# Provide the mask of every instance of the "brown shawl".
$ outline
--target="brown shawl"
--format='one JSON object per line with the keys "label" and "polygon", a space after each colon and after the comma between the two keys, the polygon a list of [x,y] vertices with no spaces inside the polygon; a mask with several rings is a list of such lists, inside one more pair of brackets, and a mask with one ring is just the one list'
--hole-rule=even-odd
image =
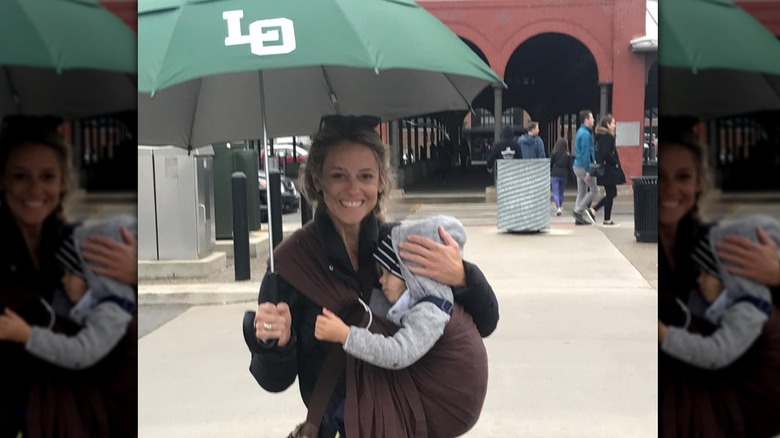
{"label": "brown shawl", "polygon": [[[408,368],[396,371],[379,368],[347,356],[347,393],[345,403],[346,432],[349,437],[452,437],[464,434],[475,424],[480,414],[487,390],[487,354],[481,338],[469,315],[456,305],[452,317],[439,341],[423,358]],[[311,300],[338,313],[343,309],[358,302],[358,295],[331,275],[312,222],[311,223],[283,241],[275,251],[276,266],[279,274]],[[371,331],[389,335],[398,330],[393,324],[378,315],[374,315]],[[367,324],[367,314],[361,325]]]}

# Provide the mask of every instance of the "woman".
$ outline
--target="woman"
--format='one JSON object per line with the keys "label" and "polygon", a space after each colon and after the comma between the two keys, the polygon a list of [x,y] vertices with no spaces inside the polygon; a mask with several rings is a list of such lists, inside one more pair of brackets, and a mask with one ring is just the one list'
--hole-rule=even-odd
{"label": "woman", "polygon": [[[57,327],[66,330],[68,325],[55,317],[53,307],[61,314],[54,293],[60,286],[61,271],[55,259],[55,253],[61,241],[74,228],[63,219],[63,203],[71,187],[70,150],[49,126],[42,125],[38,118],[17,118],[12,122],[6,121],[0,134],[0,232],[3,250],[0,254],[0,305],[13,309],[33,323],[47,326],[57,320]],[[36,409],[52,398],[41,394],[46,391],[55,391],[49,382],[65,387],[62,382],[67,381],[75,386],[78,379],[85,377],[85,388],[93,385],[87,381],[96,376],[89,373],[62,373],[53,366],[33,359],[25,353],[23,347],[0,341],[0,350],[4,359],[0,374],[5,382],[0,400],[0,437],[15,436],[19,430],[29,430],[29,425],[40,428]],[[107,246],[99,240],[91,242],[91,257],[106,264],[97,268],[117,278],[129,279],[137,269],[134,239],[126,245]],[[64,415],[75,421],[74,416],[89,422],[98,406],[82,406],[78,416],[70,412]],[[77,429],[70,429],[71,433],[62,436],[76,436]],[[27,403],[35,398],[40,403],[34,406]],[[26,409],[28,420],[26,428],[23,413]],[[53,429],[41,436],[59,433]],[[61,376],[62,380],[52,380],[51,375]]]}
{"label": "woman", "polygon": [[553,195],[557,210],[555,216],[562,216],[562,204],[564,200],[564,191],[567,181],[569,169],[571,162],[571,157],[569,152],[568,141],[564,138],[559,138],[554,147],[550,158],[551,172],[551,183]]}
{"label": "woman", "polygon": [[[326,122],[326,126],[315,135],[308,160],[301,176],[302,191],[316,206],[314,221],[280,244],[275,253],[278,269],[279,303],[274,303],[268,274],[262,282],[258,309],[245,334],[252,356],[250,370],[260,385],[270,392],[284,391],[298,377],[302,398],[309,408],[309,421],[320,427],[318,437],[333,437],[337,430],[351,438],[365,436],[437,436],[429,428],[444,404],[434,402],[425,394],[416,392],[415,385],[423,385],[411,371],[391,372],[346,358],[346,372],[329,364],[328,344],[317,341],[314,336],[315,322],[323,307],[333,310],[359,299],[370,304],[373,314],[369,320],[361,307],[357,316],[341,317],[391,333],[393,328],[376,315],[386,315],[388,304],[378,287],[378,275],[372,255],[379,240],[391,228],[382,222],[385,197],[393,185],[388,148],[371,127],[361,122],[362,118],[335,117]],[[498,307],[495,295],[479,269],[461,259],[457,243],[442,230],[443,245],[417,235],[400,244],[401,258],[419,265],[409,271],[452,286],[455,299],[470,313],[470,317],[457,305],[446,331],[466,333],[476,325],[478,346],[472,338],[462,338],[452,345],[453,350],[466,343],[484,349],[479,334],[486,337],[495,329],[498,318]],[[445,407],[459,413],[463,405],[480,408],[485,394],[468,394],[441,384],[442,389],[451,391],[453,403]],[[322,413],[312,414],[318,397],[315,388],[328,370],[337,372],[338,385],[324,396]],[[464,413],[464,419],[441,426],[468,430],[476,420],[478,410]],[[464,369],[486,377],[486,357],[484,362],[464,360]],[[431,352],[411,368],[428,372],[426,359],[433,360]],[[384,381],[382,372],[397,373],[395,384]],[[343,399],[347,415],[334,411]],[[312,248],[307,252],[289,250],[305,244]],[[313,298],[313,293],[324,289],[330,292]],[[389,393],[399,402],[386,404]],[[306,270],[296,270],[298,266],[306,266]]]}
{"label": "woman", "polygon": [[[780,407],[777,402],[776,376],[756,375],[751,372],[751,360],[777,360],[778,352],[762,349],[768,338],[780,335],[780,322],[775,308],[759,339],[740,363],[719,371],[705,371],[686,365],[659,351],[659,410],[661,435],[666,437],[677,436],[685,437],[768,436],[778,433],[776,420],[780,414]],[[707,333],[713,329],[703,318],[703,298],[692,292],[698,273],[691,256],[694,245],[710,225],[703,223],[700,214],[700,201],[709,184],[706,151],[693,132],[687,129],[665,129],[659,145],[659,234],[661,247],[659,265],[659,320],[666,324],[689,327],[692,331]],[[772,287],[775,297],[780,283],[780,260],[777,254],[777,245],[760,230],[756,230],[762,244],[755,244],[744,238],[730,237],[725,244],[718,247],[720,257],[733,263],[728,270]]]}
{"label": "woman", "polygon": [[594,217],[596,213],[603,205],[604,209],[604,226],[618,226],[611,218],[613,202],[617,194],[616,185],[623,184],[626,182],[625,176],[622,170],[615,143],[616,123],[614,117],[610,114],[606,114],[599,122],[596,128],[595,137],[595,156],[596,162],[602,164],[604,169],[604,175],[597,175],[597,184],[605,188],[605,196],[592,208],[591,212]]}

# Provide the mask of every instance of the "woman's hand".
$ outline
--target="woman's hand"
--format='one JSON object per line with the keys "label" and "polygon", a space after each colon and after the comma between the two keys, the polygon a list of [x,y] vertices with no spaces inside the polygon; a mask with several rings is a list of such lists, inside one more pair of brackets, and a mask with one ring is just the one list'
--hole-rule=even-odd
{"label": "woman's hand", "polygon": [[725,262],[724,266],[727,271],[734,275],[742,276],[768,286],[780,286],[780,259],[778,255],[778,244],[759,226],[756,231],[759,243],[754,242],[747,238],[739,236],[726,236],[723,241],[718,244],[718,256]]}
{"label": "woman's hand", "polygon": [[335,314],[330,311],[326,308],[323,308],[323,313],[317,316],[314,335],[316,339],[321,341],[336,342],[341,344],[345,344],[349,333],[349,327]]}
{"label": "woman's hand", "polygon": [[84,259],[90,262],[90,268],[95,274],[107,276],[125,284],[132,285],[137,285],[137,241],[127,229],[122,226],[121,233],[124,243],[119,242],[106,236],[94,235],[90,236],[81,248]]}
{"label": "woman's hand", "polygon": [[441,283],[454,287],[463,287],[466,283],[465,270],[458,243],[440,225],[439,234],[444,244],[436,242],[426,237],[411,235],[403,242],[399,244],[400,251],[399,256],[406,261],[417,264],[417,266],[408,266],[409,271],[415,274],[424,276]]}
{"label": "woman's hand", "polygon": [[6,308],[4,314],[0,316],[0,340],[16,342],[22,343],[26,343],[30,336],[31,331],[31,327],[26,323],[24,319],[14,312],[9,308]]}
{"label": "woman's hand", "polygon": [[289,307],[287,303],[283,302],[276,304],[266,302],[259,305],[255,316],[255,322],[256,338],[264,342],[274,339],[278,340],[278,347],[285,347],[291,338],[291,316]]}

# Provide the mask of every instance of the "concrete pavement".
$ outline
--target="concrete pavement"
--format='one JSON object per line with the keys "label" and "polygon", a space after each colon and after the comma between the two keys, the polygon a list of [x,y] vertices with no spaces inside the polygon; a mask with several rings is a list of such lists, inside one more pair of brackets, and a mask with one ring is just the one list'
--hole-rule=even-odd
{"label": "concrete pavement", "polygon": [[[473,203],[398,203],[391,207],[391,214],[405,217],[451,211],[467,224],[466,258],[480,266],[493,286],[501,305],[501,320],[495,333],[485,340],[489,357],[489,388],[481,419],[467,437],[652,437],[657,436],[656,397],[656,329],[657,245],[634,242],[630,203],[623,201],[616,205],[615,217],[623,227],[574,226],[571,216],[554,217],[551,231],[537,234],[507,234],[495,229],[495,214],[483,204],[473,207]],[[194,283],[141,283],[141,302],[151,302],[152,292],[158,302],[164,301],[165,290],[181,290],[189,300],[209,294],[219,297],[214,305],[195,305],[139,339],[139,424],[141,437],[282,437],[306,416],[296,383],[279,395],[264,392],[248,373],[249,356],[239,330],[243,311],[253,309],[262,268],[253,258],[253,278],[250,282]]]}

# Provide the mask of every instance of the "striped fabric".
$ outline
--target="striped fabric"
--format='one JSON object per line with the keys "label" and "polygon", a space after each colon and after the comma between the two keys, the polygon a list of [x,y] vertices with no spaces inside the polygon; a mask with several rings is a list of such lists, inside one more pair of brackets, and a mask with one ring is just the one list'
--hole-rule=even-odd
{"label": "striped fabric", "polygon": [[718,262],[711,248],[709,233],[706,233],[696,244],[691,255],[694,262],[702,269],[708,273],[718,278],[721,278],[718,267]]}
{"label": "striped fabric", "polygon": [[399,278],[403,279],[397,257],[392,245],[391,235],[389,232],[379,243],[376,250],[373,255],[375,259],[391,273]]}
{"label": "striped fabric", "polygon": [[85,277],[83,266],[77,253],[73,239],[70,237],[66,238],[58,249],[55,255],[56,258],[66,270],[82,278]]}
{"label": "striped fabric", "polygon": [[549,159],[517,159],[513,160],[497,160],[497,226],[499,230],[514,231],[537,231],[549,229],[551,223],[550,200],[550,164]]}

